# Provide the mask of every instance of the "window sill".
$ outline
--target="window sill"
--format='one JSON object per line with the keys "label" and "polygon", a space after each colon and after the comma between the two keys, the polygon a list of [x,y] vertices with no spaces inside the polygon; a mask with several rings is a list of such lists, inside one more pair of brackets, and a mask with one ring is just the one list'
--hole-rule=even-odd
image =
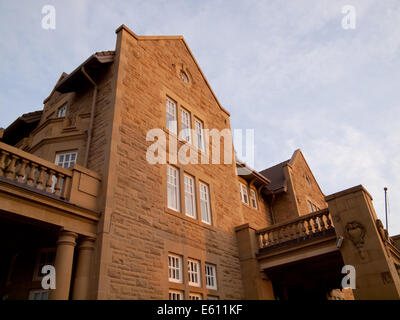
{"label": "window sill", "polygon": [[255,208],[249,204],[245,203],[242,201],[241,200],[241,204],[250,209],[254,210],[255,211],[259,211],[259,209],[257,208]]}
{"label": "window sill", "polygon": [[165,206],[164,210],[166,213],[181,219],[188,222],[196,225],[203,228],[207,229],[211,231],[216,232],[216,228],[213,226],[200,221],[199,218],[195,219],[185,215],[184,213],[175,211],[166,207]]}

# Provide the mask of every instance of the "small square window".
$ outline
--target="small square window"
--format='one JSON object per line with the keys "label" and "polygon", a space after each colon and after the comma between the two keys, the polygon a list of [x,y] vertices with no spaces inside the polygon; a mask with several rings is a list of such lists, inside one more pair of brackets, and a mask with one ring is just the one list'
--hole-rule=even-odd
{"label": "small square window", "polygon": [[189,293],[189,300],[202,300],[202,294],[198,293]]}
{"label": "small square window", "polygon": [[189,285],[199,287],[201,286],[200,275],[200,262],[196,260],[194,260],[188,259],[188,273]]}
{"label": "small square window", "polygon": [[205,267],[206,287],[209,289],[217,290],[217,285],[216,270],[216,266],[211,264],[206,263],[205,266]]}
{"label": "small square window", "polygon": [[57,153],[56,156],[55,164],[64,168],[68,168],[73,166],[76,162],[77,158],[77,152],[64,152],[60,153]]}
{"label": "small square window", "polygon": [[67,112],[67,104],[65,104],[59,108],[58,111],[57,115],[59,119],[60,118],[65,117]]}
{"label": "small square window", "polygon": [[174,290],[169,290],[169,300],[183,300],[183,293],[182,291]]}
{"label": "small square window", "polygon": [[169,254],[168,257],[168,261],[169,281],[172,282],[181,283],[183,282],[182,271],[182,257],[177,255]]}
{"label": "small square window", "polygon": [[29,295],[29,300],[48,300],[49,292],[49,290],[37,289],[39,290],[30,290]]}

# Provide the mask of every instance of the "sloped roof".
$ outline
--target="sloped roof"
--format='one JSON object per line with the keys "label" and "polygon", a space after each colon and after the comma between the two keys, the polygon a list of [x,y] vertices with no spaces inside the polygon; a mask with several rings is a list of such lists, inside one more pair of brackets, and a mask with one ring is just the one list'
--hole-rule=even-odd
{"label": "sloped roof", "polygon": [[23,138],[28,137],[30,133],[34,130],[39,123],[42,115],[42,110],[26,113],[17,118],[17,119],[4,130],[3,134],[2,141],[10,145],[14,145]]}
{"label": "sloped roof", "polygon": [[56,84],[55,89],[57,91],[63,93],[74,91],[88,81],[85,75],[82,74],[82,68],[84,67],[92,76],[96,76],[100,71],[102,65],[110,63],[114,61],[115,51],[100,51],[102,52],[97,52],[92,55],[87,59],[73,71],[68,75],[63,78]]}
{"label": "sloped roof", "polygon": [[283,168],[284,166],[290,162],[290,159],[263,170],[259,173],[271,181],[266,187],[269,191],[274,192],[276,192],[280,190],[285,190],[287,183],[284,175]]}

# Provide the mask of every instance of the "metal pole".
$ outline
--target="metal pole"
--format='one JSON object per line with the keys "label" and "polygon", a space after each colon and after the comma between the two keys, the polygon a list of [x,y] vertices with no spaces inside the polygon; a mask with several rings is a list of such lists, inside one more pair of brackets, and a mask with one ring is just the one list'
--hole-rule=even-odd
{"label": "metal pole", "polygon": [[388,222],[387,207],[387,189],[389,188],[385,187],[384,186],[385,198],[385,211],[386,225],[386,229],[388,233]]}

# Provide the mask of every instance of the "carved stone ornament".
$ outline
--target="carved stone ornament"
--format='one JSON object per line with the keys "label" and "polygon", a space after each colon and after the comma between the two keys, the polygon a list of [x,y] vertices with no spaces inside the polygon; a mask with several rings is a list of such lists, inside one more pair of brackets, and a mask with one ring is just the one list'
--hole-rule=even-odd
{"label": "carved stone ornament", "polygon": [[363,251],[364,241],[366,231],[365,227],[360,223],[356,221],[352,221],[352,222],[347,223],[345,227],[345,234],[347,238],[351,240],[351,241],[358,250],[359,253],[362,259],[365,259],[366,257],[364,250]]}

